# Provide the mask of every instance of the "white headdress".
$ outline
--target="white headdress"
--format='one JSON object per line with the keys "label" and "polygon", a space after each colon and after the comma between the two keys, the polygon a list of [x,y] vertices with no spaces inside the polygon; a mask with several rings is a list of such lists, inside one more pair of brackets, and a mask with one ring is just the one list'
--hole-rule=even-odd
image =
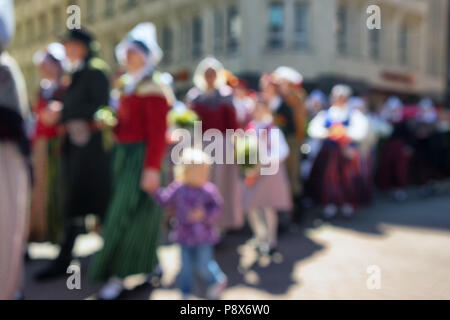
{"label": "white headdress", "polygon": [[432,123],[438,120],[438,114],[435,108],[434,109],[435,106],[433,100],[429,98],[423,98],[419,103],[420,109],[421,109],[418,116],[420,121],[427,123]]}
{"label": "white headdress", "polygon": [[390,96],[386,102],[383,107],[382,114],[381,112],[382,117],[386,119],[394,122],[398,122],[402,120],[403,116],[403,104],[401,100],[397,97],[395,96]]}
{"label": "white headdress", "polygon": [[340,84],[335,86],[334,86],[331,93],[332,98],[336,98],[340,97],[343,98],[347,98],[351,97],[352,93],[352,89],[348,86],[346,85]]}
{"label": "white headdress", "polygon": [[13,0],[0,0],[0,53],[11,40],[13,36],[15,27],[14,10]]}
{"label": "white headdress", "polygon": [[296,70],[290,67],[282,66],[278,68],[274,71],[274,76],[279,79],[285,80],[295,85],[300,85],[302,84],[304,79],[302,75]]}
{"label": "white headdress", "polygon": [[65,60],[66,56],[65,49],[63,45],[59,43],[50,43],[44,50],[40,50],[34,54],[33,59],[33,61],[35,65],[39,65],[45,60],[47,56],[50,56],[61,63]]}
{"label": "white headdress", "polygon": [[204,91],[207,89],[207,84],[205,78],[205,73],[208,69],[212,69],[216,71],[217,76],[215,86],[218,90],[219,89],[226,85],[226,78],[224,66],[223,67],[222,63],[215,58],[211,56],[202,60],[199,64],[195,72],[193,81],[195,85],[199,90]]}
{"label": "white headdress", "polygon": [[306,107],[311,111],[316,103],[320,103],[322,107],[322,108],[326,108],[327,100],[326,95],[320,90],[313,90],[309,95],[306,102]]}
{"label": "white headdress", "polygon": [[128,48],[133,47],[137,49],[144,54],[147,59],[148,59],[149,63],[155,66],[162,60],[163,56],[162,50],[158,44],[157,39],[157,35],[156,28],[153,23],[148,22],[139,24],[131,31],[127,35],[116,47],[116,56],[120,64],[125,64],[126,60],[126,55]]}

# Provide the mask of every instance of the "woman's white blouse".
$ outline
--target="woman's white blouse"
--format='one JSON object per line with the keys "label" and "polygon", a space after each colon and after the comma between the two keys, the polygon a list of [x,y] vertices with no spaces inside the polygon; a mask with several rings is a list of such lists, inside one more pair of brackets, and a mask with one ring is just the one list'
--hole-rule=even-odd
{"label": "woman's white blouse", "polygon": [[[282,131],[277,127],[271,127],[268,131],[268,141],[269,145],[267,154],[268,158],[266,161],[275,162],[281,162],[285,161],[288,157],[290,153],[290,149],[285,137]],[[257,135],[261,138],[260,129],[267,128],[267,122],[260,122],[256,124]]]}
{"label": "woman's white blouse", "polygon": [[349,111],[349,107],[341,107],[333,106],[327,111],[321,111],[310,123],[308,130],[308,134],[311,138],[320,139],[327,139],[329,130],[326,126],[327,116],[334,122],[345,122],[350,114],[349,124],[347,128],[347,136],[352,140],[356,142],[362,141],[369,134],[370,128],[369,120],[363,113],[358,110]]}

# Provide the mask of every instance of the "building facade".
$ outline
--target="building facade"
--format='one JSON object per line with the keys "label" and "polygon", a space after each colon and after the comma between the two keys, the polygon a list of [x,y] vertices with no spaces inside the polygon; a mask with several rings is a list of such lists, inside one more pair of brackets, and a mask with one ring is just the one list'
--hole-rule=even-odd
{"label": "building facade", "polygon": [[[33,53],[64,33],[68,16],[67,9],[70,5],[80,5],[82,25],[93,31],[102,47],[102,57],[115,68],[114,48],[129,30],[139,22],[152,21],[158,27],[159,41],[166,54],[160,69],[173,73],[176,79],[177,89],[184,93],[191,85],[191,77],[197,63],[206,55],[215,55],[232,72],[248,78],[253,85],[257,85],[257,78],[264,72],[273,71],[278,65],[288,65],[300,70],[305,77],[307,87],[319,86],[326,90],[337,81],[345,81],[362,91],[367,90],[382,94],[396,93],[401,94],[430,95],[437,99],[443,99],[446,87],[448,0],[45,0],[15,0],[17,27],[16,37],[10,49],[23,68],[29,87],[35,90],[38,79],[32,60]],[[366,12],[369,5],[378,5],[381,9],[381,30],[369,30],[366,23],[370,15]]]}

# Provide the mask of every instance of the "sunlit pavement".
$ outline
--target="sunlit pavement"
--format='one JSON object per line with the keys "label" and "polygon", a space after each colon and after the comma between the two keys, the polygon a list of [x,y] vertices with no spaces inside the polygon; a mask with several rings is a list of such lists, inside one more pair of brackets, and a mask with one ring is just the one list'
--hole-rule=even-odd
{"label": "sunlit pavement", "polygon": [[[378,197],[374,206],[363,210],[352,220],[338,219],[331,223],[323,223],[316,219],[317,212],[311,211],[305,216],[304,225],[300,228],[293,226],[280,236],[280,249],[282,256],[275,257],[273,261],[264,258],[258,260],[249,241],[251,235],[248,230],[230,235],[217,249],[217,259],[229,278],[229,286],[224,295],[224,299],[413,299],[450,299],[450,197],[447,189],[432,198],[421,198],[415,190],[405,203],[396,203],[386,197]],[[93,234],[79,237],[75,251],[82,266],[82,290],[68,290],[66,282],[68,277],[45,283],[33,282],[33,274],[47,263],[46,259],[54,257],[58,249],[49,245],[30,245],[30,253],[35,260],[27,263],[25,293],[26,299],[94,299],[100,284],[89,284],[86,274],[90,255],[102,246],[101,238]],[[125,293],[123,299],[180,299],[174,283],[179,266],[179,251],[177,245],[163,245],[159,252],[164,275],[161,288],[154,289],[143,281],[143,276],[127,279],[126,285],[130,290]],[[380,271],[380,289],[369,289],[368,284],[370,266]],[[197,296],[202,298],[204,289],[200,288]]]}

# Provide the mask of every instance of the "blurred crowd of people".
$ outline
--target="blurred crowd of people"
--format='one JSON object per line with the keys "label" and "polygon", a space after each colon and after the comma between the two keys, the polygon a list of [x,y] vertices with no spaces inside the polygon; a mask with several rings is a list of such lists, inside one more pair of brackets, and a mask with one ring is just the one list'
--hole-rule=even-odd
{"label": "blurred crowd of people", "polygon": [[[23,253],[27,242],[53,242],[61,245],[59,256],[34,277],[42,282],[65,274],[73,259],[72,251],[77,235],[86,232],[86,216],[96,214],[99,222],[91,228],[102,235],[105,244],[90,263],[89,280],[105,282],[98,298],[109,300],[118,298],[124,289],[123,280],[130,275],[147,274],[150,281],[162,276],[156,253],[162,233],[168,230],[172,241],[181,244],[182,266],[179,277],[179,287],[185,299],[194,291],[194,274],[198,273],[208,286],[208,298],[217,299],[226,287],[227,278],[214,258],[214,246],[230,231],[241,230],[247,220],[254,234],[254,246],[259,255],[276,255],[280,216],[288,216],[293,223],[302,211],[306,199],[313,199],[322,209],[323,219],[333,219],[339,212],[349,219],[362,207],[370,204],[375,189],[391,192],[395,199],[401,201],[407,198],[407,186],[414,183],[425,186],[424,192],[432,193],[432,182],[449,176],[448,133],[450,122],[449,113],[435,107],[431,99],[424,99],[416,105],[404,105],[398,97],[390,97],[383,105],[372,106],[366,96],[354,96],[351,88],[343,84],[336,85],[328,96],[319,89],[307,94],[301,73],[289,67],[281,67],[262,76],[257,90],[249,88],[248,83],[232,74],[215,57],[207,57],[199,64],[193,79],[195,86],[182,102],[175,97],[173,77],[156,69],[163,54],[157,42],[155,27],[150,23],[142,23],[135,27],[116,48],[116,57],[125,71],[112,82],[109,67],[98,56],[94,48],[92,35],[84,29],[70,31],[60,43],[52,43],[33,57],[42,79],[37,101],[33,108],[34,126],[26,125],[28,116],[18,69],[6,52],[2,52],[0,63],[0,180],[8,182],[0,184],[0,299],[20,297]],[[261,175],[259,165],[244,167],[238,164],[214,163],[202,149],[194,146],[184,149],[181,163],[173,163],[169,156],[176,142],[169,133],[178,128],[189,128],[196,119],[201,121],[203,133],[215,128],[223,134],[224,155],[235,150],[235,140],[227,137],[226,130],[254,129],[256,139],[269,145],[269,159],[280,166],[274,175]],[[4,49],[9,40],[5,36],[0,47]],[[170,221],[168,228],[163,227],[163,221]]]}

